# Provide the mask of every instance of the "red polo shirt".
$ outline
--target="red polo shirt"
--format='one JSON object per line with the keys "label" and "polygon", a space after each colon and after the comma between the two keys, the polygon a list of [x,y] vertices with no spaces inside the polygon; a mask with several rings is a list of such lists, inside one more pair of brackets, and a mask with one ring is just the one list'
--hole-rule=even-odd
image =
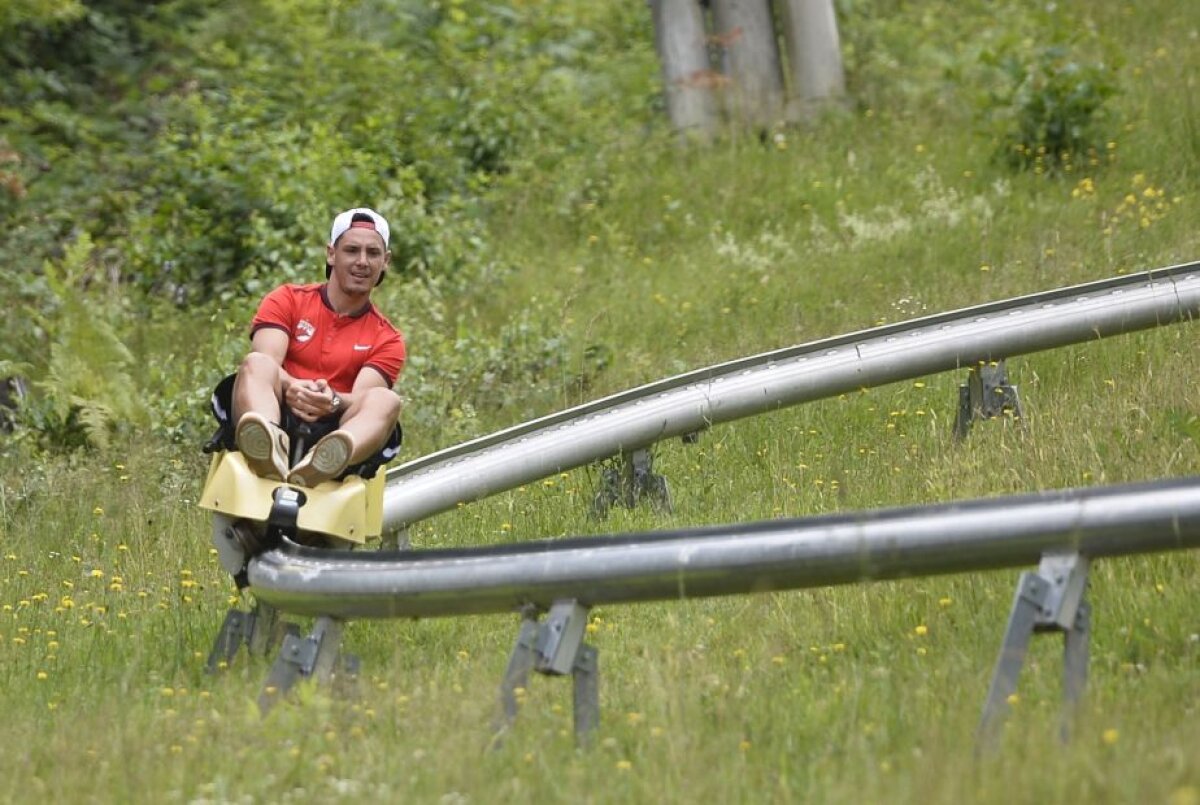
{"label": "red polo shirt", "polygon": [[351,316],[341,316],[329,304],[325,282],[304,285],[284,284],[264,297],[252,322],[251,336],[262,327],[274,327],[289,333],[289,345],[282,368],[295,378],[314,380],[325,378],[337,392],[349,393],[361,369],[367,365],[384,377],[390,387],[396,382],[406,358],[406,350],[402,334],[371,304],[361,313]]}

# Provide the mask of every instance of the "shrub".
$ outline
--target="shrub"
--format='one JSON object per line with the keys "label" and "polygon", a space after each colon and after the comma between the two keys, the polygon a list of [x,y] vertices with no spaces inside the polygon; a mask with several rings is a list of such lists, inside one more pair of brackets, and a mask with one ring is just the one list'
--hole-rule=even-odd
{"label": "shrub", "polygon": [[1095,161],[1104,151],[1107,127],[1105,102],[1117,92],[1114,69],[1102,61],[1086,62],[1079,59],[1066,44],[1056,43],[1047,46],[1015,49],[994,60],[1002,78],[1002,87],[991,95],[991,110],[1002,122],[1000,153],[1005,162],[1018,169],[1031,169],[1037,172],[1070,172],[1074,165],[1086,161]]}

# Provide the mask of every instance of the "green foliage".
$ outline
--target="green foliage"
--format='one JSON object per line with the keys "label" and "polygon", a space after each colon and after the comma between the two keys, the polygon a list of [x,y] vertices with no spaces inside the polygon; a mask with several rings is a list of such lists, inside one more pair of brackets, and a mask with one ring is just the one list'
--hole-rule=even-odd
{"label": "green foliage", "polygon": [[144,427],[148,419],[141,386],[134,378],[136,360],[116,332],[124,317],[120,296],[97,275],[91,239],[86,233],[68,247],[61,263],[46,262],[43,273],[55,303],[53,310],[35,314],[40,327],[49,335],[49,357],[41,380],[37,381],[38,401],[22,409],[20,416],[42,434],[52,447],[71,447],[85,445],[108,447],[112,434],[119,429]]}
{"label": "green foliage", "polygon": [[9,34],[15,29],[22,26],[35,26],[43,29],[62,25],[78,19],[86,14],[86,9],[83,3],[78,0],[8,0],[0,9],[0,34]]}
{"label": "green foliage", "polygon": [[1010,165],[1039,172],[1069,170],[1072,164],[1097,163],[1114,131],[1112,123],[1104,119],[1105,104],[1117,90],[1113,68],[1101,62],[1084,62],[1065,44],[1052,44],[1027,52],[1007,53],[999,57],[997,64],[1007,83],[994,97],[991,111],[1006,121],[1006,129],[1002,136],[1002,154]]}

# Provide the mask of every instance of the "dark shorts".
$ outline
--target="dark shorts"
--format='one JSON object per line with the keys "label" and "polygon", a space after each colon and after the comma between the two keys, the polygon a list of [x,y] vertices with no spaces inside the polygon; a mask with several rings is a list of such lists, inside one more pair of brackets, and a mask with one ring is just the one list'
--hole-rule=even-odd
{"label": "dark shorts", "polygon": [[[232,421],[232,395],[235,375],[231,374],[222,379],[213,392],[211,399],[211,410],[218,423],[217,431],[203,449],[205,453],[236,450],[235,435],[235,425]],[[326,435],[339,427],[340,419],[332,417],[310,423],[300,419],[287,406],[282,406],[280,426],[288,433],[293,450],[292,463],[296,463],[305,451]],[[378,470],[398,455],[402,440],[402,428],[397,424],[383,447],[375,454],[361,463],[348,467],[338,480],[349,475],[357,475],[365,479],[373,478]]]}

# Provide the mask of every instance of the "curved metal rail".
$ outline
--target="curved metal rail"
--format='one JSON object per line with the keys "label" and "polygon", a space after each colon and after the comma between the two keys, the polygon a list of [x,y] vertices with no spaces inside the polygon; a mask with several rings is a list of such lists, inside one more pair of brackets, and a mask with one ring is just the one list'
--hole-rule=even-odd
{"label": "curved metal rail", "polygon": [[451,508],[575,467],[707,428],[711,425],[864,388],[1191,319],[1200,311],[1200,265],[1198,261],[963,309],[773,351],[689,372],[544,417],[407,462],[389,471],[383,514],[385,527],[395,530]]}
{"label": "curved metal rail", "polygon": [[260,555],[249,564],[249,581],[259,599],[288,612],[344,618],[425,617],[513,611],[532,604],[547,610],[556,600],[574,599],[583,605],[690,598],[797,588],[1035,564],[1047,552],[1078,552],[1090,558],[1200,547],[1200,477],[1155,483],[977,500],[966,502],[673,531],[549,541],[459,550],[370,552],[315,550],[291,545]]}

